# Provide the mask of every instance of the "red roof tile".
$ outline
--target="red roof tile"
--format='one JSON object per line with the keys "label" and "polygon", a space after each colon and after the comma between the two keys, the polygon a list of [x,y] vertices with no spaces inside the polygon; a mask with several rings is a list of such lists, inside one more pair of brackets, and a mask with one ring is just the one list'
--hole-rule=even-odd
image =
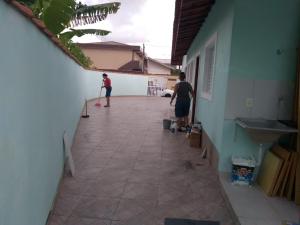
{"label": "red roof tile", "polygon": [[23,15],[28,17],[30,18],[34,17],[32,10],[26,6],[16,1],[12,0],[5,0],[9,3],[10,3],[14,6],[19,10],[21,11]]}

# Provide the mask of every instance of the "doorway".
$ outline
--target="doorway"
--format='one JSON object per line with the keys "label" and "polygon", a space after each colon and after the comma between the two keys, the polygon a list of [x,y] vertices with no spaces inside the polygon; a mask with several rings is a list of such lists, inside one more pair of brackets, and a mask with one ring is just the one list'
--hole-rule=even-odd
{"label": "doorway", "polygon": [[192,116],[191,120],[193,124],[195,122],[195,118],[196,104],[196,97],[197,93],[198,81],[199,65],[200,61],[200,56],[197,56],[196,63],[194,78],[194,87],[193,87],[195,95],[195,98],[193,98],[192,109]]}

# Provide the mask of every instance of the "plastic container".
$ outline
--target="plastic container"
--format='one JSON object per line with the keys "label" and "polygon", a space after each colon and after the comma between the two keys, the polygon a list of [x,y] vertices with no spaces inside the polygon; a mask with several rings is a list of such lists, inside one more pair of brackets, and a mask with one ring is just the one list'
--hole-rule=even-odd
{"label": "plastic container", "polygon": [[255,159],[252,157],[244,157],[232,156],[232,173],[231,177],[232,181],[233,184],[244,185],[248,186],[252,184],[254,175],[254,171],[256,163]]}
{"label": "plastic container", "polygon": [[163,128],[166,129],[170,129],[171,124],[171,120],[167,119],[164,119],[163,122]]}
{"label": "plastic container", "polygon": [[197,123],[192,124],[192,128],[196,128],[200,130],[202,130],[202,126],[201,122],[197,122]]}
{"label": "plastic container", "polygon": [[177,133],[177,125],[176,121],[171,121],[170,129],[172,133]]}

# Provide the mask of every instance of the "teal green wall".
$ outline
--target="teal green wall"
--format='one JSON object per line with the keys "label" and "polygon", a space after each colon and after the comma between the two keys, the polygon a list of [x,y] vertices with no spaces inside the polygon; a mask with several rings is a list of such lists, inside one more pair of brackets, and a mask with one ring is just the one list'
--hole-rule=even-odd
{"label": "teal green wall", "polygon": [[[198,81],[198,86],[196,115],[196,119],[202,122],[205,130],[219,151],[221,149],[225,102],[226,98],[226,91],[229,67],[232,26],[234,14],[233,9],[233,1],[229,0],[219,0],[213,7],[209,15],[200,31],[194,40],[188,52],[188,61],[200,54],[200,75]],[[214,85],[213,89],[212,100],[208,100],[201,98],[202,79],[204,70],[205,49],[204,47],[206,43],[217,31],[217,39],[216,62],[214,78]]]}
{"label": "teal green wall", "polygon": [[252,155],[256,156],[256,153],[258,153],[258,145],[253,142],[245,131],[241,128],[235,125],[235,122],[232,120],[225,120],[224,122],[223,133],[223,138],[222,151],[220,156],[219,169],[222,171],[230,171],[231,167],[231,157],[232,155],[243,156],[248,156]]}
{"label": "teal green wall", "polygon": [[[71,141],[78,122],[85,98],[95,98],[98,94],[98,89],[101,79],[98,72],[86,71],[69,58],[49,40],[31,23],[10,6],[0,0],[0,32],[1,36],[0,49],[0,162],[0,225],[44,225],[54,197],[63,167],[63,159],[62,136],[65,129]],[[128,76],[124,74],[109,74],[113,81],[113,95],[147,95],[147,77],[139,76]]]}
{"label": "teal green wall", "polygon": [[[247,1],[235,0],[235,16],[232,40],[232,54],[230,64],[230,77],[248,79],[265,79],[288,80],[294,79],[296,68],[295,64],[296,60],[296,49],[299,45],[300,29],[300,0],[255,0]],[[283,50],[281,55],[275,54],[278,49]]]}
{"label": "teal green wall", "polygon": [[[266,84],[265,89],[260,91],[261,94],[271,88],[267,83],[268,80],[276,80],[280,81],[282,85],[294,81],[296,72],[296,58],[297,60],[296,49],[300,43],[300,0],[261,0],[243,1],[235,0],[235,16],[232,39],[232,45],[229,75],[230,79],[248,79],[251,86],[251,81],[256,80],[258,84],[262,80]],[[223,141],[219,167],[221,171],[229,171],[231,166],[230,161],[231,154],[244,156],[253,155],[257,155],[258,145],[252,142],[246,133],[241,129],[239,129],[237,140],[233,139],[235,123],[232,119],[226,119],[224,123],[223,134]],[[276,53],[279,48],[283,53],[279,55]],[[292,98],[285,101],[293,102]],[[266,105],[271,102],[265,102]],[[289,91],[293,92],[293,88]]]}

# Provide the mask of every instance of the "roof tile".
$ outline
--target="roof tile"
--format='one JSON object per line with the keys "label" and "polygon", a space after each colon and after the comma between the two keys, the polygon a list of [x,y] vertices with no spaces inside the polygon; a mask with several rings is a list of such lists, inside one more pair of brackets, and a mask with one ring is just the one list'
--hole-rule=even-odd
{"label": "roof tile", "polygon": [[13,1],[7,1],[10,3],[14,6],[19,10],[21,11],[24,16],[25,14],[25,16],[30,18],[34,17],[32,10],[23,4],[20,3],[15,0],[11,0]]}

